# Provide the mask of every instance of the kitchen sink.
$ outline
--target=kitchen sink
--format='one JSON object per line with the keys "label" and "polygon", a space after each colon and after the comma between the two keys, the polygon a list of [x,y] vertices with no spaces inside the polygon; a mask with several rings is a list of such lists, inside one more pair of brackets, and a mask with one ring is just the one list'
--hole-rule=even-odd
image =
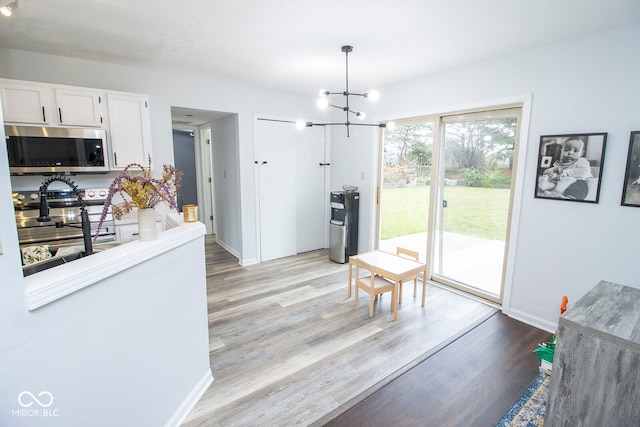
{"label": "kitchen sink", "polygon": [[[43,261],[38,262],[34,264],[23,266],[23,276],[25,277],[61,265],[77,260],[86,256],[83,246],[80,245],[76,246],[69,246],[60,248],[53,257]],[[128,242],[124,241],[125,242],[106,242],[93,244],[93,253],[95,254],[110,249],[114,248]]]}
{"label": "kitchen sink", "polygon": [[68,263],[81,258],[85,256],[85,252],[76,252],[61,256],[56,256],[40,262],[31,265],[23,266],[23,276],[25,277],[60,265]]}

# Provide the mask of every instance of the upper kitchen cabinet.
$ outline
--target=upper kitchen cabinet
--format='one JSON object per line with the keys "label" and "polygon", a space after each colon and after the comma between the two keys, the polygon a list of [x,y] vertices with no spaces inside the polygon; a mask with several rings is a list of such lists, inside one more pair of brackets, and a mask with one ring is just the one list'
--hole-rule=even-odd
{"label": "upper kitchen cabinet", "polygon": [[99,127],[103,126],[102,107],[102,101],[105,93],[96,90],[82,89],[55,88],[56,112],[58,124],[62,126],[76,126]]}
{"label": "upper kitchen cabinet", "polygon": [[147,95],[115,92],[108,92],[107,98],[110,132],[108,136],[111,142],[111,169],[123,169],[131,163],[138,163],[146,166],[152,153],[150,117],[148,99]]}
{"label": "upper kitchen cabinet", "polygon": [[41,83],[0,79],[0,93],[5,123],[18,124],[29,124],[61,127],[66,126],[103,127],[102,106],[105,92],[93,89],[78,88]]}
{"label": "upper kitchen cabinet", "polygon": [[152,152],[150,116],[148,96],[141,94],[45,83],[5,79],[0,79],[0,94],[5,124],[30,125],[53,127],[68,127],[101,128],[106,130],[111,159],[110,170],[121,170],[131,163],[147,164]]}
{"label": "upper kitchen cabinet", "polygon": [[0,98],[2,102],[2,107],[5,123],[11,123],[49,125],[53,119],[55,124],[54,109],[50,97],[50,90],[43,85],[33,84],[14,83],[0,80]]}

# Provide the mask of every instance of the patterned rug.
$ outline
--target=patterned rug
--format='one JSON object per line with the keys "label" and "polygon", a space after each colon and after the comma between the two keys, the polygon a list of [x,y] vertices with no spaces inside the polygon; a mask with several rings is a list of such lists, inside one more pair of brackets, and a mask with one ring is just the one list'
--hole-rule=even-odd
{"label": "patterned rug", "polygon": [[494,427],[524,427],[543,426],[550,377],[544,373],[539,373],[510,409],[498,422]]}

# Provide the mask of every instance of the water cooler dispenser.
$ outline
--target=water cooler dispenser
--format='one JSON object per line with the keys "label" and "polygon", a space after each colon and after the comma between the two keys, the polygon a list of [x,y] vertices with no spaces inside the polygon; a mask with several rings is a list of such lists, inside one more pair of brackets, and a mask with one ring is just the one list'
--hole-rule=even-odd
{"label": "water cooler dispenser", "polygon": [[[358,237],[359,199],[359,193],[354,190],[349,190],[345,191],[331,192],[331,209],[330,232],[330,260],[340,263],[347,263],[350,255],[357,255]],[[346,186],[342,188],[350,188]]]}

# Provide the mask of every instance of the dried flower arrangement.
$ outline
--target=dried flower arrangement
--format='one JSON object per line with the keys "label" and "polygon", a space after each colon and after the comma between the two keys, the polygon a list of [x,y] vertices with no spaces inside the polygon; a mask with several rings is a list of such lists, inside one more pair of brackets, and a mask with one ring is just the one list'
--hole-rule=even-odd
{"label": "dried flower arrangement", "polygon": [[[110,186],[94,239],[94,241],[98,238],[98,233],[105,219],[110,206],[114,216],[117,220],[134,209],[155,208],[160,202],[165,202],[169,207],[177,210],[177,189],[181,184],[182,172],[176,171],[175,167],[170,165],[163,165],[163,171],[160,179],[152,178],[151,173],[151,157],[147,168],[137,163],[130,164],[118,174]],[[117,194],[125,201],[118,203],[113,203],[113,198]],[[132,170],[140,168],[139,174],[132,174]]]}

